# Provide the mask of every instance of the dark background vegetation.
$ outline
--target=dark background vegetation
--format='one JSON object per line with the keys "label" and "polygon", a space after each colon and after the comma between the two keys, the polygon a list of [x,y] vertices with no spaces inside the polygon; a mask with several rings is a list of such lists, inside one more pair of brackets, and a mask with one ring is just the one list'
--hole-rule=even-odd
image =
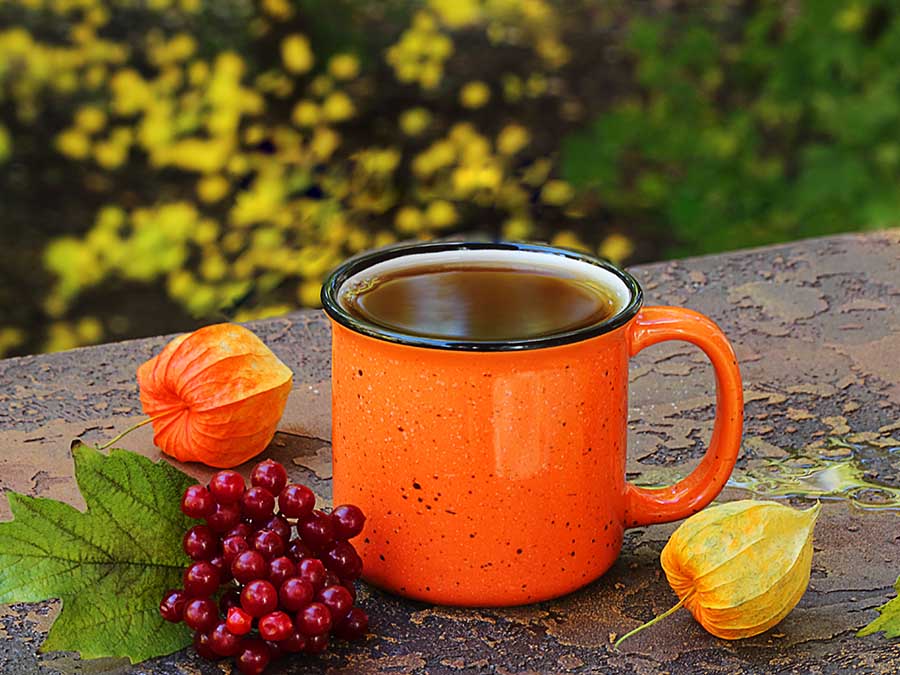
{"label": "dark background vegetation", "polygon": [[[330,267],[355,252],[401,239],[460,235],[538,239],[590,250],[625,263],[727,250],[837,232],[894,227],[900,219],[900,5],[872,0],[722,2],[543,0],[447,0],[365,3],[348,0],[176,0],[63,2],[15,0],[0,5],[0,356],[187,329],[220,318],[250,319],[315,304],[317,285]],[[285,54],[285,41],[294,35],[310,48]]]}

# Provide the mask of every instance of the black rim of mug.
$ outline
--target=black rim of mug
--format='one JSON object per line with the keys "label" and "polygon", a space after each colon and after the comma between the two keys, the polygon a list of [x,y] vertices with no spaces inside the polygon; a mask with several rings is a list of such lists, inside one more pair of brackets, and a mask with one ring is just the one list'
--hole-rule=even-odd
{"label": "black rim of mug", "polygon": [[[430,242],[391,246],[359,255],[346,261],[331,272],[322,286],[321,301],[325,312],[337,323],[355,332],[377,339],[402,345],[436,349],[478,352],[499,352],[528,350],[552,347],[578,342],[610,332],[624,325],[636,315],[643,303],[643,295],[641,287],[632,275],[609,262],[581,252],[540,244],[509,242],[458,242]],[[339,304],[339,292],[344,282],[356,274],[381,262],[416,254],[460,250],[526,251],[555,255],[588,263],[606,270],[617,276],[629,290],[631,297],[626,306],[607,320],[578,329],[535,338],[489,341],[465,341],[410,335],[353,316]]]}

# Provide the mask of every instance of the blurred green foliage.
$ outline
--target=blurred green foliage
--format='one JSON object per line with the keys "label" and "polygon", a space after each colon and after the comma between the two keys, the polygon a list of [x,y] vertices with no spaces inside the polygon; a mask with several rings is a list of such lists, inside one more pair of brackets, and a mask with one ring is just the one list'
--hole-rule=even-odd
{"label": "blurred green foliage", "polygon": [[676,255],[710,252],[855,229],[886,228],[900,224],[900,74],[900,7],[875,0],[808,0],[788,6],[780,2],[748,3],[745,9],[719,7],[670,15],[637,17],[629,23],[622,47],[634,66],[635,88],[583,130],[569,136],[564,143],[564,175],[579,187],[595,189],[603,203],[619,216],[673,231],[675,241],[667,252]]}
{"label": "blurred green foliage", "polygon": [[718,3],[575,0],[214,0],[6,0],[0,14],[0,355],[62,349],[98,341],[180,330],[221,318],[247,320],[317,304],[320,281],[330,268],[353,253],[403,239],[461,235],[547,240],[626,262],[728,249],[825,233],[895,225],[899,219],[900,9],[874,0],[728,1]]}

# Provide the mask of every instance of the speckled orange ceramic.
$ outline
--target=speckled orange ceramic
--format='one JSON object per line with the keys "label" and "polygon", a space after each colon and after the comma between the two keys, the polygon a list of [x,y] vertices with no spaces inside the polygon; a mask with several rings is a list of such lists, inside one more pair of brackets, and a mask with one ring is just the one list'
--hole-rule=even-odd
{"label": "speckled orange ceramic", "polygon": [[[518,605],[559,596],[581,587],[603,574],[619,555],[624,528],[681,519],[701,509],[719,493],[732,470],[739,447],[742,424],[742,387],[733,349],[712,321],[690,310],[671,307],[641,307],[641,289],[629,274],[579,253],[531,245],[439,243],[383,250],[348,262],[329,277],[322,300],[333,321],[333,503],[357,503],[369,517],[358,542],[367,581],[404,596],[442,604],[476,606]],[[401,336],[351,317],[338,302],[340,287],[350,278],[390,259],[452,250],[468,256],[470,251],[526,251],[599,267],[617,278],[623,298],[617,316],[601,325],[550,338],[501,343],[465,343]],[[668,489],[642,489],[625,482],[628,358],[647,346],[671,339],[692,342],[704,350],[714,365],[717,385],[717,416],[709,449],[694,473]]]}

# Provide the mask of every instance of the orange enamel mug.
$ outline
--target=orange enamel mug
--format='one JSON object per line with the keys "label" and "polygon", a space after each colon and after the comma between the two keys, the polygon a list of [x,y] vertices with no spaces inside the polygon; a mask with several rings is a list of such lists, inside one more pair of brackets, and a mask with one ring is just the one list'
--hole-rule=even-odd
{"label": "orange enamel mug", "polygon": [[[334,504],[354,503],[368,515],[365,529],[357,540],[367,582],[397,594],[433,603],[464,606],[501,606],[523,604],[562,596],[598,578],[613,564],[621,548],[625,528],[679,520],[701,510],[722,490],[735,464],[742,432],[743,406],[741,379],[734,352],[721,330],[708,317],[678,307],[642,307],[642,291],[633,276],[609,263],[577,252],[533,244],[440,242],[383,249],[352,259],[333,271],[322,289],[323,306],[332,321],[333,471]],[[465,342],[404,335],[353,316],[341,302],[342,287],[402,266],[431,265],[445,261],[561,265],[601,284],[616,297],[617,313],[601,323],[548,337],[490,342]],[[646,489],[625,481],[628,372],[629,358],[645,348],[666,340],[684,340],[700,347],[715,366],[717,413],[709,447],[698,467],[688,477],[665,489]]]}

